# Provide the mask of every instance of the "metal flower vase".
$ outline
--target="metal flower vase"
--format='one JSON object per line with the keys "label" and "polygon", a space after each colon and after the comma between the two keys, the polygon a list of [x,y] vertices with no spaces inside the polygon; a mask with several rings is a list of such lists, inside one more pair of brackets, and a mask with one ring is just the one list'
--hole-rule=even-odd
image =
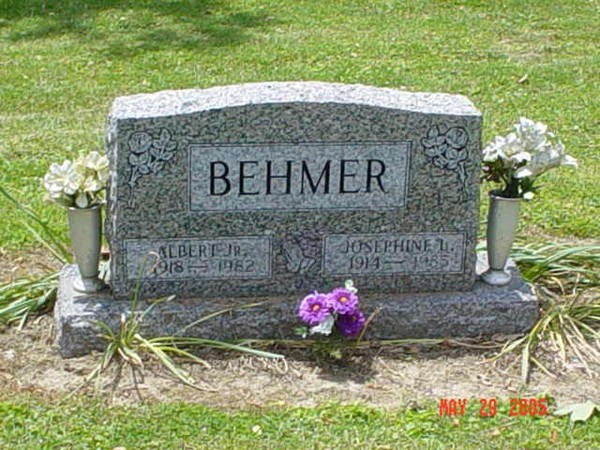
{"label": "metal flower vase", "polygon": [[521,202],[521,198],[507,198],[499,196],[495,191],[489,192],[490,204],[488,213],[487,230],[487,250],[489,269],[482,274],[482,279],[487,283],[491,285],[500,286],[507,285],[511,280],[511,275],[505,268],[510,254],[511,248],[515,238],[518,221]]}
{"label": "metal flower vase", "polygon": [[101,214],[101,206],[97,205],[92,207],[83,209],[73,208],[68,208],[68,219],[70,235],[75,260],[79,270],[80,276],[73,284],[73,288],[77,291],[83,293],[92,293],[100,291],[104,286],[104,282],[98,278],[101,246],[102,225]]}

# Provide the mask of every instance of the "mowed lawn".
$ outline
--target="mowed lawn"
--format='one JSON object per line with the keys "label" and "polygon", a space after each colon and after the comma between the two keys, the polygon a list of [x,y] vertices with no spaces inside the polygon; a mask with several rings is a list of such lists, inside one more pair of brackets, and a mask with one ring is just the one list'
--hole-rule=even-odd
{"label": "mowed lawn", "polygon": [[589,422],[570,424],[567,418],[549,417],[510,416],[509,408],[502,404],[495,417],[479,417],[479,401],[474,400],[468,404],[464,416],[440,417],[435,404],[392,412],[355,405],[323,405],[317,408],[276,408],[226,412],[213,410],[199,405],[160,404],[107,408],[94,401],[71,401],[47,404],[21,399],[11,403],[0,403],[0,420],[4,425],[0,432],[0,446],[16,450],[45,449],[176,449],[194,450],[205,449],[300,449],[422,449],[595,449],[600,447],[600,417],[593,417]]}
{"label": "mowed lawn", "polygon": [[[531,240],[578,238],[597,240],[600,235],[600,151],[599,147],[600,93],[600,3],[596,0],[515,0],[507,1],[455,0],[212,0],[0,0],[0,186],[41,214],[54,230],[66,236],[65,211],[44,201],[40,180],[49,164],[103,147],[106,116],[114,98],[121,95],[271,80],[313,80],[374,85],[408,90],[459,93],[468,96],[484,114],[484,142],[508,131],[521,115],[544,122],[563,140],[568,152],[580,161],[580,168],[557,170],[545,176],[542,192],[523,208],[520,235]],[[134,448],[138,449],[261,448],[491,448],[600,448],[600,416],[574,425],[564,417],[510,417],[505,398],[496,418],[479,418],[478,399],[472,399],[465,417],[439,417],[434,403],[393,412],[361,406],[324,405],[308,409],[280,406],[228,413],[196,405],[160,404],[110,408],[87,398],[40,400],[21,393],[0,402],[0,448]],[[0,197],[0,255],[15,255],[36,245],[14,208]],[[487,204],[483,196],[482,220]]]}
{"label": "mowed lawn", "polygon": [[[522,236],[598,238],[600,229],[599,77],[600,14],[598,1],[576,0],[549,2],[545,0],[483,2],[472,0],[355,1],[271,0],[163,0],[159,1],[107,0],[0,0],[0,185],[42,214],[54,230],[66,233],[65,211],[44,202],[39,180],[51,164],[103,146],[106,115],[115,96],[171,89],[200,88],[237,83],[276,80],[313,80],[365,84],[417,91],[440,91],[467,95],[484,114],[484,142],[507,131],[521,115],[546,123],[563,141],[569,153],[581,161],[579,170],[562,169],[544,176],[542,193],[523,208]],[[16,212],[1,199],[0,249],[26,250],[35,243],[19,221]],[[482,185],[482,194],[490,188]]]}

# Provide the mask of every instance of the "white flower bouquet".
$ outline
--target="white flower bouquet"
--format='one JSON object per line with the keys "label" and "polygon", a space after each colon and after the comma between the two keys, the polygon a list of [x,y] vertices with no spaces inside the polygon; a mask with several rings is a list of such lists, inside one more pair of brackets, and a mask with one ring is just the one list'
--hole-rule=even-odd
{"label": "white flower bouquet", "polygon": [[107,157],[94,151],[85,156],[81,156],[73,162],[66,160],[61,164],[53,163],[43,179],[43,185],[47,192],[49,200],[66,207],[73,207],[81,209],[89,208],[102,203],[104,199],[103,192],[105,190],[109,175],[109,163]]}
{"label": "white flower bouquet", "polygon": [[538,176],[553,168],[563,165],[577,167],[576,159],[566,154],[562,144],[553,133],[548,132],[546,125],[522,117],[514,127],[515,131],[503,137],[497,136],[483,151],[483,179],[491,182],[502,183],[503,187],[497,192],[499,196],[507,198],[523,198],[530,201],[537,189],[534,184]]}

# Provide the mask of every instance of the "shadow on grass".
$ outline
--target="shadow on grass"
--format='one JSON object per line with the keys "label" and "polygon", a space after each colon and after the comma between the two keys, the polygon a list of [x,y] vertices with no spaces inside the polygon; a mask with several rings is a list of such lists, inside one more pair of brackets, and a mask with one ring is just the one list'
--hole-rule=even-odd
{"label": "shadow on grass", "polygon": [[67,35],[78,35],[84,43],[108,56],[119,57],[130,57],[140,53],[165,49],[199,49],[208,46],[221,46],[238,45],[253,38],[249,30],[271,26],[277,22],[264,11],[243,11],[233,8],[221,0],[62,0],[58,1],[38,0],[0,0],[0,22],[7,31],[5,36],[12,42],[42,39]]}

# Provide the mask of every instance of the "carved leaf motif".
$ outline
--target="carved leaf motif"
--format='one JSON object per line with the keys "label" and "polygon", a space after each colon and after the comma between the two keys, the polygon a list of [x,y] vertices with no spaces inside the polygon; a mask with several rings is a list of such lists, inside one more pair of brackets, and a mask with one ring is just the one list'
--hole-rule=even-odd
{"label": "carved leaf motif", "polygon": [[160,147],[154,144],[153,144],[150,150],[150,153],[154,159],[160,159],[161,158],[162,150]]}
{"label": "carved leaf motif", "polygon": [[431,148],[435,147],[444,143],[444,138],[442,137],[438,137],[430,139],[424,137],[421,141],[422,145],[426,148]]}
{"label": "carved leaf motif", "polygon": [[149,160],[149,156],[148,153],[144,153],[140,154],[131,153],[129,156],[128,160],[129,164],[133,165],[134,166],[139,166],[147,164]]}
{"label": "carved leaf motif", "polygon": [[163,129],[160,133],[159,139],[157,143],[159,147],[164,148],[165,146],[169,141],[171,136],[167,129]]}
{"label": "carved leaf motif", "polygon": [[152,163],[151,171],[154,173],[156,173],[160,171],[164,168],[164,163],[162,162],[157,162],[159,161]]}
{"label": "carved leaf motif", "polygon": [[141,175],[146,175],[150,173],[150,167],[147,165],[141,165],[136,167],[138,171]]}
{"label": "carved leaf motif", "polygon": [[443,144],[445,145],[437,145],[430,147],[425,150],[427,156],[431,158],[437,157],[438,156],[443,155],[447,148],[447,145]]}
{"label": "carved leaf motif", "polygon": [[175,150],[177,145],[174,141],[169,141],[165,146],[165,150],[171,152]]}
{"label": "carved leaf motif", "polygon": [[427,134],[427,138],[429,139],[433,139],[439,136],[440,134],[439,126],[435,125],[428,130]]}
{"label": "carved leaf motif", "polygon": [[163,152],[162,156],[161,154],[161,159],[165,161],[168,161],[172,159],[174,155],[174,153],[172,152],[170,152],[166,151],[168,152]]}
{"label": "carved leaf motif", "polygon": [[446,166],[446,160],[441,157],[437,156],[439,157],[435,157],[432,161],[433,165],[441,169],[444,169]]}

